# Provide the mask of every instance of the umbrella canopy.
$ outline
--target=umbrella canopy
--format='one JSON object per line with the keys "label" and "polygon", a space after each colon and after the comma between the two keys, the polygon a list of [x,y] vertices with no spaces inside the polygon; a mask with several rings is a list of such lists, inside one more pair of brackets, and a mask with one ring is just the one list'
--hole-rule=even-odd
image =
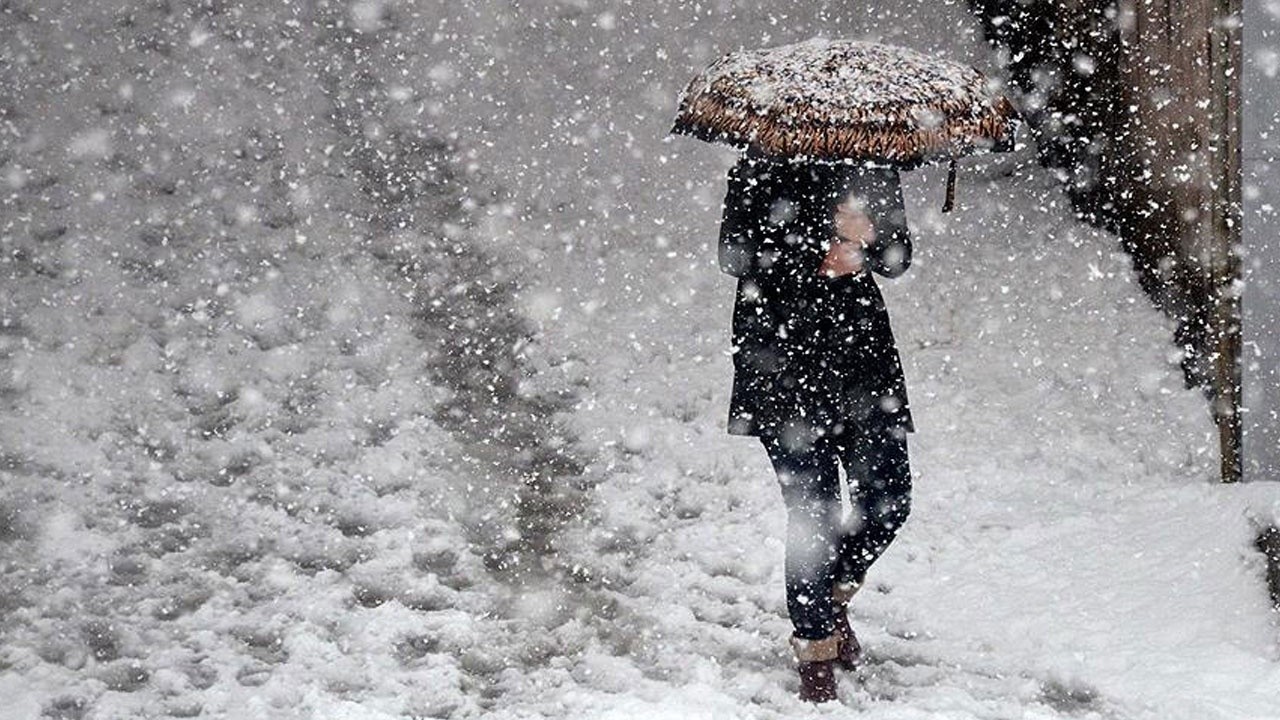
{"label": "umbrella canopy", "polygon": [[746,148],[766,156],[818,160],[853,159],[913,167],[928,161],[952,159],[945,210],[951,208],[954,183],[954,158],[980,150],[999,151],[1011,149],[1018,116],[1014,106],[979,71],[969,66],[896,46],[862,41],[817,39],[767,49],[727,53],[693,78],[680,96],[678,112],[671,132]]}

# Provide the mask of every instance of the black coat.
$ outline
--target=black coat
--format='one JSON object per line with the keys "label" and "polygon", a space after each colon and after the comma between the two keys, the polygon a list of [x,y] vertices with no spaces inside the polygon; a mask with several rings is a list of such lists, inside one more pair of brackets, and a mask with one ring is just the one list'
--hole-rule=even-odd
{"label": "black coat", "polygon": [[[777,162],[745,154],[729,172],[719,243],[719,268],[738,279],[732,331],[735,371],[727,431],[740,435],[781,435],[798,439],[816,432],[837,434],[895,426],[914,432],[899,355],[895,345],[884,300],[870,271],[890,278],[904,273],[911,261],[911,242],[897,169],[846,164]],[[867,247],[863,272],[831,279],[817,273],[835,229],[832,214],[835,206],[850,193],[861,199],[876,231],[873,243]]]}

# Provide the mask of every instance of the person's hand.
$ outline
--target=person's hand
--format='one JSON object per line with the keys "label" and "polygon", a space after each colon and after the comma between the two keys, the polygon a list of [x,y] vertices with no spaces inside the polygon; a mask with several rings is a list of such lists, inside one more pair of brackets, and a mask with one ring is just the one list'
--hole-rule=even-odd
{"label": "person's hand", "polygon": [[832,243],[819,269],[819,273],[826,277],[832,278],[861,272],[863,267],[863,248],[874,240],[875,234],[874,226],[868,216],[859,210],[846,204],[842,204],[836,207],[833,219],[838,239]]}
{"label": "person's hand", "polygon": [[833,278],[849,274],[855,274],[861,272],[863,265],[863,248],[860,243],[845,241],[838,241],[832,243],[818,271],[824,277]]}
{"label": "person's hand", "polygon": [[842,203],[836,207],[833,218],[836,234],[841,239],[865,246],[871,244],[875,236],[875,229],[873,223],[866,213],[848,204]]}

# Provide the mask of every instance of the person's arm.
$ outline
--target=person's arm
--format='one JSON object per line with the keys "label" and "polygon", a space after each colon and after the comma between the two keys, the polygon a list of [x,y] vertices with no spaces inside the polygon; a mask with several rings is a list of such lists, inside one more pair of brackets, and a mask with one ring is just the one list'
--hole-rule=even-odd
{"label": "person's arm", "polygon": [[892,278],[902,275],[911,265],[912,245],[898,171],[894,169],[877,170],[878,180],[875,184],[870,211],[875,228],[872,240],[864,249],[864,263],[872,271],[885,277]]}
{"label": "person's arm", "polygon": [[752,163],[745,158],[741,158],[727,173],[727,190],[723,204],[723,214],[719,234],[718,255],[719,267],[724,273],[736,277],[742,277],[750,274],[757,263],[761,249],[764,222],[768,209],[764,206],[768,200],[762,197],[760,184],[753,178]]}

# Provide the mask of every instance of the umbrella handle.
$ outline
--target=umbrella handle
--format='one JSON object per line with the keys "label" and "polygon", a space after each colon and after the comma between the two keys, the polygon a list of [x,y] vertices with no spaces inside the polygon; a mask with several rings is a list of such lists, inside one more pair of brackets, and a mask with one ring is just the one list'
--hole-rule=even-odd
{"label": "umbrella handle", "polygon": [[942,212],[950,212],[954,206],[954,199],[956,175],[956,161],[954,157],[950,160],[946,186],[945,200],[942,208]]}

